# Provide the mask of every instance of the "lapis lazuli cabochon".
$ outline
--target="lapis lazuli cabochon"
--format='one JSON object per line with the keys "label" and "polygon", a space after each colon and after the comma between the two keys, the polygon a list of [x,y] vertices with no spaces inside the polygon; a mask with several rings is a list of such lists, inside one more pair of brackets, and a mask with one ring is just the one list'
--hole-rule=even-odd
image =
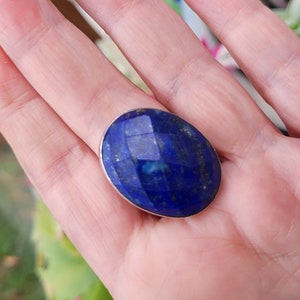
{"label": "lapis lazuli cabochon", "polygon": [[197,213],[209,205],[216,195],[220,184],[221,176],[220,162],[214,149],[203,135],[194,127],[176,115],[155,109],[138,109],[124,114],[112,123],[105,134],[102,142],[101,155],[103,166],[111,182],[120,193],[137,207],[157,215],[171,217],[186,217]]}

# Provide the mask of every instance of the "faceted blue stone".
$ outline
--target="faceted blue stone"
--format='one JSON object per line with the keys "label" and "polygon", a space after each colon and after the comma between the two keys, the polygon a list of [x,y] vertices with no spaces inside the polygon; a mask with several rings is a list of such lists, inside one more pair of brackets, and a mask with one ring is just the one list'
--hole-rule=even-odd
{"label": "faceted blue stone", "polygon": [[197,213],[209,205],[216,195],[218,191],[221,179],[221,168],[217,154],[206,138],[194,127],[176,115],[155,109],[138,109],[124,114],[114,121],[110,126],[104,136],[100,153],[105,171],[115,188],[128,200],[136,206],[146,211],[157,215],[171,217],[186,217]]}

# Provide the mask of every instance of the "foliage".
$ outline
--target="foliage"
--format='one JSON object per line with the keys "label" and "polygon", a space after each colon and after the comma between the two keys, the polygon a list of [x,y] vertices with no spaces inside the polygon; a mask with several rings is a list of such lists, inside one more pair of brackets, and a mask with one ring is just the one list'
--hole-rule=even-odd
{"label": "foliage", "polygon": [[165,2],[169,5],[179,14],[180,14],[180,0],[165,0]]}
{"label": "foliage", "polygon": [[32,200],[24,179],[24,175],[18,163],[8,147],[1,140],[0,134],[0,300],[43,300],[45,299],[42,287],[35,272],[35,253],[34,246],[30,239],[31,229],[31,221],[33,205]]}
{"label": "foliage", "polygon": [[289,6],[285,9],[277,9],[273,10],[278,14],[278,16],[282,18],[291,29],[300,37],[300,0],[291,0],[288,5]]}
{"label": "foliage", "polygon": [[75,299],[86,300],[93,300],[95,299],[108,300],[112,299],[107,290],[87,264],[69,240],[64,234],[42,201],[37,201],[37,207],[33,237],[36,243],[36,247],[38,252],[37,259],[38,257],[37,271],[42,281],[49,300],[71,300]]}

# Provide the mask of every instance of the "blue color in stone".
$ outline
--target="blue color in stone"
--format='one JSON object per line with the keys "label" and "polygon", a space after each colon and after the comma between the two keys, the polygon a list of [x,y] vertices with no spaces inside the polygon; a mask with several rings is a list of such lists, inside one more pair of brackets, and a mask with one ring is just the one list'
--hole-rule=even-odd
{"label": "blue color in stone", "polygon": [[105,171],[115,188],[134,205],[146,211],[160,216],[173,217],[186,217],[197,213],[209,205],[215,197],[218,191],[221,179],[221,168],[217,154],[205,137],[194,127],[176,115],[155,109],[137,109],[124,114],[114,121],[110,126],[104,136],[100,153]]}

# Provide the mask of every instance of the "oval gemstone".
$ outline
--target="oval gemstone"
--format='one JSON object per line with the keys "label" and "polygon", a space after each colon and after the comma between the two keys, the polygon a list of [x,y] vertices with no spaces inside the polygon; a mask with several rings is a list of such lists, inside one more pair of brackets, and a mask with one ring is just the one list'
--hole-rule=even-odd
{"label": "oval gemstone", "polygon": [[138,109],[126,113],[115,120],[110,126],[103,137],[100,156],[106,173],[114,187],[128,200],[136,206],[150,213],[161,216],[172,217],[186,217],[197,213],[209,205],[215,197],[218,191],[221,179],[221,169],[218,157],[214,149],[205,137],[193,126],[174,114],[155,109]]}

